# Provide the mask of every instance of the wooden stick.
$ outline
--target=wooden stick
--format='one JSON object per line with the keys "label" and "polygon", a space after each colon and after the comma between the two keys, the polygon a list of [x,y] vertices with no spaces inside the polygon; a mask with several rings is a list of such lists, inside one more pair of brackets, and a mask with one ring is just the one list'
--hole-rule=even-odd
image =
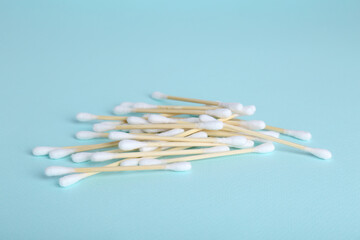
{"label": "wooden stick", "polygon": [[189,98],[180,97],[167,95],[163,95],[162,99],[163,98],[173,100],[187,102],[202,104],[209,105],[220,106],[220,102],[216,101],[202,100],[201,99]]}
{"label": "wooden stick", "polygon": [[114,120],[123,121],[127,119],[127,117],[125,116],[110,116],[98,115],[97,114],[96,119],[101,120]]}
{"label": "wooden stick", "polygon": [[152,170],[161,170],[166,169],[166,165],[149,165],[145,166],[124,166],[104,167],[98,167],[78,168],[74,168],[74,172],[77,173],[99,172],[109,172],[128,171],[133,171]]}
{"label": "wooden stick", "polygon": [[184,128],[188,129],[191,128],[195,128],[195,129],[199,127],[199,125],[195,123],[172,123],[168,124],[142,124],[124,125],[119,125],[115,126],[115,130],[119,130],[136,129],[167,129],[180,128]]}
{"label": "wooden stick", "polygon": [[147,142],[146,145],[147,143],[146,147],[181,147],[179,146],[186,147],[192,147],[217,146],[224,146],[228,145],[223,143],[207,142]]}
{"label": "wooden stick", "polygon": [[265,129],[268,130],[269,130],[277,132],[284,134],[285,134],[285,132],[286,130],[282,128],[270,126],[268,125],[266,125]]}
{"label": "wooden stick", "polygon": [[[113,141],[111,142],[102,143],[98,144],[86,145],[75,146],[71,147],[65,147],[68,148],[73,148],[77,150],[78,151],[85,151],[97,149],[106,148],[116,146],[120,142],[118,141]],[[62,146],[61,148],[63,148]]]}
{"label": "wooden stick", "polygon": [[247,134],[248,135],[253,136],[271,141],[279,143],[295,148],[305,151],[306,151],[307,147],[303,145],[295,143],[281,139],[277,138],[254,131],[239,127],[227,124],[224,126],[224,130],[225,129],[231,130]]}
{"label": "wooden stick", "polygon": [[[195,138],[177,137],[166,137],[155,135],[150,135],[134,134],[130,134],[134,136],[130,138],[136,140],[146,140],[161,141],[180,142],[194,142],[213,143],[218,143],[218,139],[216,138]],[[238,134],[234,136],[238,136],[240,134]]]}
{"label": "wooden stick", "polygon": [[186,106],[170,105],[158,105],[157,108],[162,109],[173,109],[180,110],[178,109],[185,110],[210,110],[219,108],[216,106]]}
{"label": "wooden stick", "polygon": [[197,110],[179,109],[171,109],[153,108],[136,108],[131,110],[133,111],[131,112],[144,113],[167,113],[180,115],[181,114],[192,115],[196,115],[207,114],[207,110]]}

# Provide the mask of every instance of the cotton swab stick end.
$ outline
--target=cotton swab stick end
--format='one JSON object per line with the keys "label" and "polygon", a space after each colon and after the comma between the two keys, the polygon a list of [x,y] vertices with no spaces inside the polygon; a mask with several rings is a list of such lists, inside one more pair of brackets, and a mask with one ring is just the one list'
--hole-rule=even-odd
{"label": "cotton swab stick end", "polygon": [[184,129],[176,128],[174,129],[172,129],[158,134],[158,136],[169,137],[174,136],[180,134],[184,132]]}
{"label": "cotton swab stick end", "polygon": [[243,146],[247,141],[246,137],[240,136],[232,136],[234,137],[218,138],[217,137],[217,142],[226,144],[234,146]]}
{"label": "cotton swab stick end", "polygon": [[206,114],[203,114],[199,116],[200,123],[201,122],[205,122],[216,121],[217,119],[213,117]]}
{"label": "cotton swab stick end", "polygon": [[79,113],[76,115],[76,119],[81,122],[85,122],[95,120],[97,119],[97,116],[93,114],[87,113],[81,112],[83,113]]}
{"label": "cotton swab stick end", "polygon": [[87,174],[85,173],[81,173],[79,174],[72,174],[64,176],[59,179],[59,185],[62,187],[67,187],[71,185],[76,183],[86,177],[87,177]]}
{"label": "cotton swab stick end", "polygon": [[275,147],[273,143],[268,142],[257,146],[257,147],[254,148],[255,152],[260,153],[267,153],[271,152],[275,150]]}
{"label": "cotton swab stick end", "polygon": [[101,123],[98,123],[93,125],[93,130],[96,132],[104,132],[112,130],[115,130],[116,128],[117,127],[113,124],[109,124],[105,122]]}
{"label": "cotton swab stick end", "polygon": [[75,153],[71,155],[71,158],[73,162],[77,163],[86,162],[84,161],[88,161],[92,158],[90,157],[95,153],[89,152],[78,152],[80,153]]}
{"label": "cotton swab stick end", "polygon": [[261,120],[250,120],[246,121],[242,121],[241,124],[242,125],[251,130],[261,130],[265,128],[266,126],[265,122]]}
{"label": "cotton swab stick end", "polygon": [[207,138],[208,136],[209,135],[205,132],[202,131],[198,132],[188,136],[188,138]]}
{"label": "cotton swab stick end", "polygon": [[239,103],[234,103],[220,102],[220,106],[226,108],[227,108],[236,113],[237,112],[238,112],[242,111],[243,107],[243,105]]}
{"label": "cotton swab stick end", "polygon": [[326,160],[331,158],[332,157],[332,153],[329,150],[317,148],[312,148],[308,147],[304,150],[310,153],[319,158],[324,159]]}
{"label": "cotton swab stick end", "polygon": [[213,109],[211,110],[206,110],[206,114],[220,118],[226,118],[231,116],[232,114],[231,110],[227,109]]}
{"label": "cotton swab stick end", "polygon": [[150,123],[175,123],[178,122],[174,119],[173,119],[163,116],[156,114],[150,114],[149,113],[148,118],[147,118]]}
{"label": "cotton swab stick end", "polygon": [[119,149],[126,151],[128,151],[136,149],[143,147],[144,147],[148,144],[143,142],[134,140],[121,140],[118,145]]}
{"label": "cotton swab stick end", "polygon": [[108,136],[109,139],[114,140],[119,140],[130,139],[134,137],[134,135],[132,134],[127,133],[118,131],[113,131],[115,132],[110,132]]}
{"label": "cotton swab stick end", "polygon": [[49,152],[49,157],[52,159],[57,159],[65,157],[75,152],[75,149],[65,149],[60,148],[53,150]]}
{"label": "cotton swab stick end", "polygon": [[132,116],[131,116],[127,118],[127,123],[134,125],[135,124],[146,124],[150,123],[146,120],[140,117]]}
{"label": "cotton swab stick end", "polygon": [[48,176],[58,176],[74,172],[74,168],[69,167],[57,166],[50,166],[45,169],[45,175]]}
{"label": "cotton swab stick end", "polygon": [[224,125],[223,122],[219,121],[210,121],[208,122],[202,122],[198,123],[199,128],[203,129],[212,130],[218,130],[222,129]]}
{"label": "cotton swab stick end", "polygon": [[49,154],[49,152],[54,150],[58,148],[54,147],[40,146],[39,146],[40,147],[36,147],[32,150],[32,154],[36,156],[40,156]]}
{"label": "cotton swab stick end", "polygon": [[155,93],[154,91],[151,95],[152,98],[160,100],[161,99],[166,99],[167,97],[167,95],[157,91]]}
{"label": "cotton swab stick end", "polygon": [[104,152],[97,152],[93,154],[92,155],[90,160],[94,162],[100,162],[110,160],[115,158],[116,157],[116,153]]}
{"label": "cotton swab stick end", "polygon": [[244,106],[241,112],[241,114],[248,115],[248,116],[253,115],[256,111],[256,107],[254,105],[250,105],[248,106]]}
{"label": "cotton swab stick end", "polygon": [[166,163],[165,161],[159,159],[147,158],[143,158],[145,159],[141,159],[138,164],[141,166],[148,165],[158,165]]}
{"label": "cotton swab stick end", "polygon": [[86,131],[80,131],[76,133],[75,137],[78,139],[83,140],[87,140],[96,138],[101,137],[101,134],[97,133],[98,132]]}
{"label": "cotton swab stick end", "polygon": [[113,109],[113,113],[118,115],[122,114],[126,114],[131,113],[133,108],[132,106],[123,105],[119,105],[117,106]]}
{"label": "cotton swab stick end", "polygon": [[191,167],[191,163],[187,162],[177,162],[175,163],[167,164],[166,167],[167,170],[176,171],[187,171],[191,170],[192,166]]}
{"label": "cotton swab stick end", "polygon": [[306,131],[290,130],[285,130],[284,133],[285,134],[296,138],[299,139],[307,141],[311,139],[312,137],[311,133]]}
{"label": "cotton swab stick end", "polygon": [[129,159],[123,160],[120,164],[120,166],[137,166],[139,162],[139,159],[137,158],[133,158],[135,159]]}

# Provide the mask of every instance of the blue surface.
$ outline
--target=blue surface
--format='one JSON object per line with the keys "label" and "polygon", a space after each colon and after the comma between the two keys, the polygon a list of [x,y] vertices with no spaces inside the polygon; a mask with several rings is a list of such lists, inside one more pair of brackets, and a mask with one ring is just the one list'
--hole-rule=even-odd
{"label": "blue surface", "polygon": [[[247,239],[360,239],[360,161],[357,153],[359,132],[360,1],[273,1],[105,1],[0,1],[0,69],[1,145],[2,161],[0,181],[0,239]],[[152,101],[146,96],[154,90],[176,95],[255,104],[258,110],[253,119],[264,119],[270,125],[310,131],[314,134],[310,146],[332,149],[334,158],[328,162],[279,145],[274,154],[238,156],[195,162],[191,173],[170,173],[164,172],[117,174],[105,174],[89,178],[67,189],[58,187],[56,178],[48,178],[43,175],[44,168],[51,165],[74,166],[69,159],[53,161],[45,157],[33,157],[30,153],[32,148],[39,145],[65,146],[79,143],[73,137],[75,131],[89,129],[89,125],[74,122],[76,112],[83,111],[107,115],[115,105],[123,101]]]}

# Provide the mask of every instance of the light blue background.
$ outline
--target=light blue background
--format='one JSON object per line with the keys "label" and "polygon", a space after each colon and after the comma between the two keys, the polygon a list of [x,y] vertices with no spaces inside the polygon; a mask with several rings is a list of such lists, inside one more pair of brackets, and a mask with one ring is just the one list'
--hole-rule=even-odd
{"label": "light blue background", "polygon": [[[320,1],[279,1],[0,1],[0,96],[1,118],[0,239],[269,239],[360,239],[360,161],[358,155],[359,124],[360,2],[356,0]],[[145,101],[155,103],[146,96],[156,90],[175,95],[255,104],[258,110],[253,119],[265,119],[269,125],[312,131],[313,135],[311,146],[331,149],[334,156],[331,161],[324,161],[279,145],[274,154],[238,156],[195,162],[191,173],[154,172],[150,173],[105,174],[87,179],[67,189],[58,187],[56,178],[48,178],[43,175],[44,168],[51,165],[74,166],[69,159],[53,161],[45,157],[33,157],[30,153],[32,148],[39,145],[65,146],[79,143],[73,136],[76,131],[89,129],[90,125],[74,122],[76,112],[85,111],[97,114],[109,114],[113,107],[123,101]]]}

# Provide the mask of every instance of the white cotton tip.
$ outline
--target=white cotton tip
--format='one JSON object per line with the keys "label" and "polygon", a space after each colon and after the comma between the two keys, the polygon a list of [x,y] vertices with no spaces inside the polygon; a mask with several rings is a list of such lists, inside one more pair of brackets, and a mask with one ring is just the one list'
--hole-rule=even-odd
{"label": "white cotton tip", "polygon": [[94,132],[90,131],[80,131],[76,133],[75,137],[78,139],[83,140],[87,140],[96,138],[100,138],[102,137],[101,133]]}
{"label": "white cotton tip", "polygon": [[218,121],[211,121],[207,122],[202,122],[198,123],[198,127],[202,129],[211,130],[218,130],[222,129],[224,124],[222,123],[224,122]]}
{"label": "white cotton tip", "polygon": [[42,146],[38,146],[40,147],[36,147],[32,150],[32,154],[36,156],[40,156],[49,154],[49,152],[54,150],[57,149],[58,149],[58,147],[54,147]]}
{"label": "white cotton tip", "polygon": [[76,115],[76,119],[81,122],[85,122],[95,120],[97,119],[97,115],[92,114],[88,113],[79,113]]}
{"label": "white cotton tip", "polygon": [[159,147],[149,147],[145,146],[147,147],[142,147],[138,150],[141,152],[149,152],[154,151]]}
{"label": "white cotton tip", "polygon": [[226,118],[231,116],[232,114],[231,110],[227,109],[223,108],[225,109],[218,109],[206,110],[206,114],[211,115],[209,116],[214,116],[218,118]]}
{"label": "white cotton tip", "polygon": [[176,163],[167,164],[166,167],[167,170],[176,171],[187,171],[191,170],[191,163],[187,162],[174,162]]}
{"label": "white cotton tip", "polygon": [[[187,118],[184,118],[180,120],[183,121],[192,123],[196,123],[200,122],[200,119],[196,117],[191,117]],[[213,120],[216,120],[214,117]]]}
{"label": "white cotton tip", "polygon": [[159,133],[169,130],[167,129],[144,129],[144,132],[149,133]]}
{"label": "white cotton tip", "polygon": [[78,174],[72,174],[64,176],[59,179],[59,185],[62,187],[67,187],[78,182],[79,181],[87,177],[88,175],[85,173],[82,173]]}
{"label": "white cotton tip", "polygon": [[88,161],[92,158],[90,157],[95,153],[91,152],[78,152],[80,153],[75,153],[71,155],[71,158],[73,162],[78,163]]}
{"label": "white cotton tip", "polygon": [[120,164],[120,166],[137,166],[139,162],[139,159],[137,158],[132,158],[134,159],[129,159],[123,160]]}
{"label": "white cotton tip", "polygon": [[158,159],[148,158],[143,158],[145,159],[141,159],[139,162],[140,167],[141,166],[150,165],[158,165],[166,163],[166,161]]}
{"label": "white cotton tip", "polygon": [[122,102],[122,103],[117,106],[131,107],[135,104],[132,102]]}
{"label": "white cotton tip", "polygon": [[211,153],[224,152],[228,151],[231,149],[227,146],[215,146],[217,147],[212,147],[204,149],[204,153]]}
{"label": "white cotton tip", "polygon": [[132,112],[133,108],[132,106],[119,105],[117,106],[113,109],[114,114],[119,114],[117,115],[123,114],[127,114]]}
{"label": "white cotton tip", "polygon": [[127,118],[127,123],[133,125],[146,124],[150,123],[148,121],[143,118],[139,117],[132,116]]}
{"label": "white cotton tip", "polygon": [[199,132],[189,135],[188,138],[207,138],[208,136],[209,135],[205,132],[201,131],[202,132]]}
{"label": "white cotton tip", "polygon": [[149,114],[147,120],[151,123],[157,123],[155,124],[162,123],[175,123],[178,122],[174,119],[169,118],[161,115],[155,114]]}
{"label": "white cotton tip", "polygon": [[145,147],[147,144],[147,143],[139,141],[133,140],[121,140],[118,145],[119,149],[126,151],[128,151],[141,148],[141,147]]}
{"label": "white cotton tip", "polygon": [[217,142],[227,144],[233,146],[239,147],[245,145],[247,141],[246,137],[240,136],[232,136],[234,137],[217,138]]}
{"label": "white cotton tip", "polygon": [[240,122],[241,126],[242,126],[248,129],[253,130],[261,130],[265,128],[266,127],[266,123],[264,121],[258,120],[249,120],[247,121],[242,121]]}
{"label": "white cotton tip", "polygon": [[153,92],[151,95],[152,98],[157,99],[166,99],[167,97],[167,95],[160,92]]}
{"label": "white cotton tip", "polygon": [[136,109],[137,108],[150,109],[159,107],[156,105],[150,104],[142,102],[137,102],[139,103],[134,103],[132,107]]}
{"label": "white cotton tip", "polygon": [[324,159],[330,159],[332,157],[332,153],[329,151],[325,149],[316,148],[312,148],[308,147],[304,150],[310,153],[319,158]]}
{"label": "white cotton tip", "polygon": [[294,137],[298,139],[304,140],[307,141],[311,139],[312,137],[311,133],[306,131],[290,130],[285,130],[284,134]]}
{"label": "white cotton tip", "polygon": [[250,105],[248,106],[244,106],[241,112],[240,113],[240,114],[247,115],[249,116],[254,114],[256,111],[256,107],[254,105]]}
{"label": "white cotton tip", "polygon": [[112,131],[114,132],[110,132],[108,136],[109,139],[112,140],[116,141],[117,140],[131,139],[135,137],[133,134],[131,134],[123,132],[117,131]]}
{"label": "white cotton tip", "polygon": [[204,114],[200,115],[199,118],[200,122],[205,122],[216,121],[217,119],[211,116]]}
{"label": "white cotton tip", "polygon": [[184,132],[184,129],[174,128],[176,129],[172,129],[161,133],[156,134],[159,136],[168,137],[175,136]]}
{"label": "white cotton tip", "polygon": [[74,150],[76,149],[67,149],[63,148],[59,148],[54,150],[53,150],[49,152],[49,157],[52,159],[57,159],[62,158],[68,156],[76,151]]}
{"label": "white cotton tip", "polygon": [[264,143],[255,147],[254,150],[255,152],[260,153],[267,153],[271,152],[275,150],[275,147],[273,143],[267,142],[268,143]]}
{"label": "white cotton tip", "polygon": [[117,127],[113,124],[109,124],[105,122],[101,122],[103,123],[98,123],[93,125],[93,130],[96,132],[107,132],[105,131],[115,130],[116,128]]}
{"label": "white cotton tip", "polygon": [[106,152],[97,152],[92,155],[90,160],[94,162],[100,162],[109,160],[114,159],[115,159],[117,155],[116,153]]}
{"label": "white cotton tip", "polygon": [[255,144],[254,141],[250,140],[247,140],[245,144],[240,147],[243,148],[250,148],[254,147]]}
{"label": "white cotton tip", "polygon": [[235,113],[241,112],[243,108],[243,105],[239,103],[234,103],[220,102],[220,106],[226,108],[227,108],[234,112]]}
{"label": "white cotton tip", "polygon": [[50,166],[45,169],[45,175],[48,176],[58,176],[74,172],[74,168],[69,167],[57,166]]}

